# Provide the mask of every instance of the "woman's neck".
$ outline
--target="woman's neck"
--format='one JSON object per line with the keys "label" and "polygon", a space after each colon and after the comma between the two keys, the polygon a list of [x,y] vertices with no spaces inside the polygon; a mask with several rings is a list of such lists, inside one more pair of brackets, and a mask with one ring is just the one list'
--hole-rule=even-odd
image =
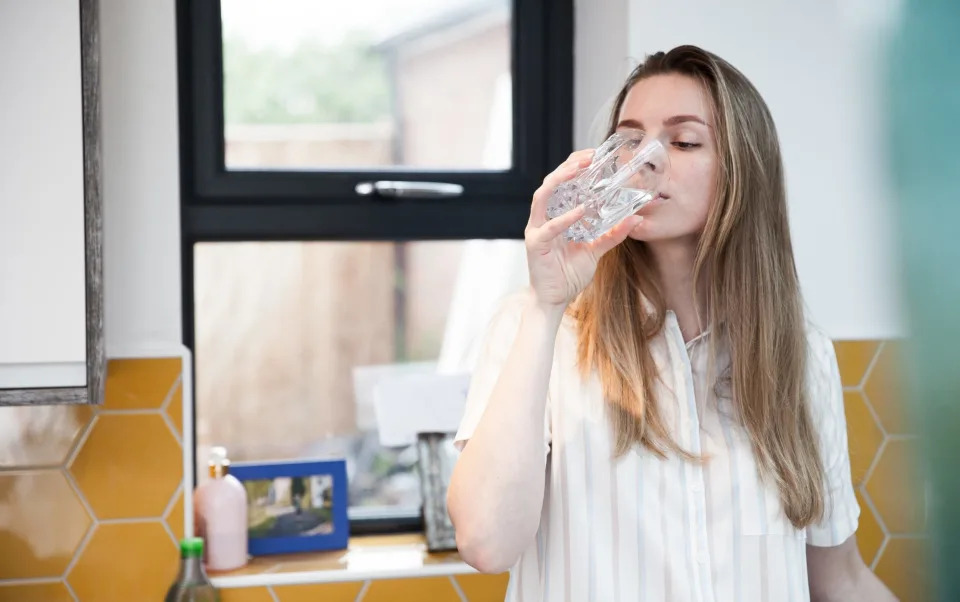
{"label": "woman's neck", "polygon": [[676,314],[680,329],[685,341],[689,341],[702,333],[705,327],[701,320],[705,320],[707,315],[706,296],[703,290],[698,291],[694,279],[694,267],[696,255],[696,244],[685,241],[665,241],[652,244],[648,243],[656,265],[667,308]]}

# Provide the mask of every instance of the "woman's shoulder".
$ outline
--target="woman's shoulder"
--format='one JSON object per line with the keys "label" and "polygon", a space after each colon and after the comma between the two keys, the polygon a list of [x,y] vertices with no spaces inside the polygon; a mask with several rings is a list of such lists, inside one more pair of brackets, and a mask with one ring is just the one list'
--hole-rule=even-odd
{"label": "woman's shoulder", "polygon": [[533,290],[529,287],[522,287],[506,294],[497,301],[489,321],[490,328],[495,328],[498,326],[518,326],[524,309],[533,298]]}
{"label": "woman's shoulder", "polygon": [[[535,299],[533,289],[529,285],[505,294],[496,304],[490,320],[492,326],[498,324],[506,324],[514,326],[518,326],[524,311]],[[568,328],[574,328],[576,324],[575,318],[568,311],[563,315],[562,326]]]}
{"label": "woman's shoulder", "polygon": [[807,344],[808,356],[815,364],[821,367],[827,367],[835,361],[835,349],[833,341],[822,327],[807,317],[805,324],[805,335]]}
{"label": "woman's shoulder", "polygon": [[[507,345],[511,344],[519,328],[525,311],[535,299],[533,289],[528,286],[504,295],[497,303],[488,324],[487,333],[488,338]],[[561,353],[564,357],[575,352],[577,345],[578,332],[576,319],[568,311],[563,316],[555,341],[555,361]]]}
{"label": "woman's shoulder", "polygon": [[806,321],[805,330],[807,346],[807,371],[808,385],[814,398],[823,400],[830,399],[835,388],[841,387],[839,371],[834,343],[824,329],[808,318]]}

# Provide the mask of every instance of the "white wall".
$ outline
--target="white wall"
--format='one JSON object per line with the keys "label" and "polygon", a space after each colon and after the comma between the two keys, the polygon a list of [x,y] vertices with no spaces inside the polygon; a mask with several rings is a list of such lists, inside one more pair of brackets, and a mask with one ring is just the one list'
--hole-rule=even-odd
{"label": "white wall", "polygon": [[635,61],[631,60],[629,48],[629,30],[626,20],[629,8],[629,0],[575,0],[574,11],[575,48],[574,69],[574,149],[593,147],[603,140],[613,100],[626,76],[635,65]]}
{"label": "white wall", "polygon": [[595,28],[578,32],[578,71],[576,138],[579,147],[595,144],[596,135],[587,138],[585,126],[599,109],[601,90],[612,96],[618,82],[611,82],[620,66],[623,28],[627,28],[627,53],[634,65],[648,53],[686,43],[699,45],[729,60],[749,77],[769,104],[778,128],[785,161],[794,245],[804,293],[812,317],[834,338],[864,338],[898,336],[904,333],[899,307],[890,199],[885,192],[883,160],[880,79],[882,34],[896,16],[894,0],[811,0],[802,3],[754,0],[664,2],[659,0],[627,0],[604,6],[599,18],[597,4],[578,0],[578,26],[601,19],[608,26],[605,34]]}
{"label": "white wall", "polygon": [[167,351],[181,342],[178,127],[175,0],[100,0],[103,143],[105,324],[108,358]]}

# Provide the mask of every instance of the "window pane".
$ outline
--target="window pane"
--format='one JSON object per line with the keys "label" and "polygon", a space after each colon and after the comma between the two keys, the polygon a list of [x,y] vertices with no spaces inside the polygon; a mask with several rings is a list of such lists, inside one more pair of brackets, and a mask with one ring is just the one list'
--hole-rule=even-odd
{"label": "window pane", "polygon": [[225,160],[227,169],[282,169],[407,168],[451,170],[505,170],[512,165],[512,104],[510,38],[513,4],[506,0],[368,0],[359,3],[324,0],[222,0],[225,137]]}
{"label": "window pane", "polygon": [[499,298],[527,283],[523,241],[473,241],[387,242],[278,242],[202,243],[195,246],[195,321],[197,462],[201,478],[210,446],[225,445],[234,461],[343,457],[347,459],[351,516],[386,516],[418,511],[421,505],[415,448],[384,448],[379,445],[370,392],[354,388],[355,367],[393,364],[408,370],[455,372],[470,371],[482,333]]}

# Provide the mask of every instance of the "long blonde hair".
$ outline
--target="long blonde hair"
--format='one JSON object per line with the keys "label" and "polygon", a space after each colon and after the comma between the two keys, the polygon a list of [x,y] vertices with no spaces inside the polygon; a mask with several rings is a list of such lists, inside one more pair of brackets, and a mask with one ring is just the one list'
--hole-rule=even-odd
{"label": "long blonde hair", "polygon": [[[776,485],[787,516],[798,529],[817,521],[824,512],[824,470],[807,398],[805,320],[788,224],[785,184],[779,143],[772,117],[759,93],[741,72],[719,57],[695,46],[683,46],[651,55],[629,75],[613,106],[609,132],[614,132],[625,97],[635,83],[653,75],[673,73],[695,78],[712,98],[719,166],[715,198],[699,241],[694,270],[696,284],[705,292],[710,326],[710,366],[715,364],[717,340],[723,340],[730,350],[731,365],[716,380],[728,385],[737,415],[748,434],[763,479]],[[666,309],[649,248],[642,242],[628,239],[601,258],[594,279],[570,308],[578,324],[578,362],[584,374],[596,369],[602,383],[619,457],[637,443],[661,456],[672,452],[692,461],[704,460],[680,448],[671,436],[654,394],[657,374],[649,346],[664,326]]]}

